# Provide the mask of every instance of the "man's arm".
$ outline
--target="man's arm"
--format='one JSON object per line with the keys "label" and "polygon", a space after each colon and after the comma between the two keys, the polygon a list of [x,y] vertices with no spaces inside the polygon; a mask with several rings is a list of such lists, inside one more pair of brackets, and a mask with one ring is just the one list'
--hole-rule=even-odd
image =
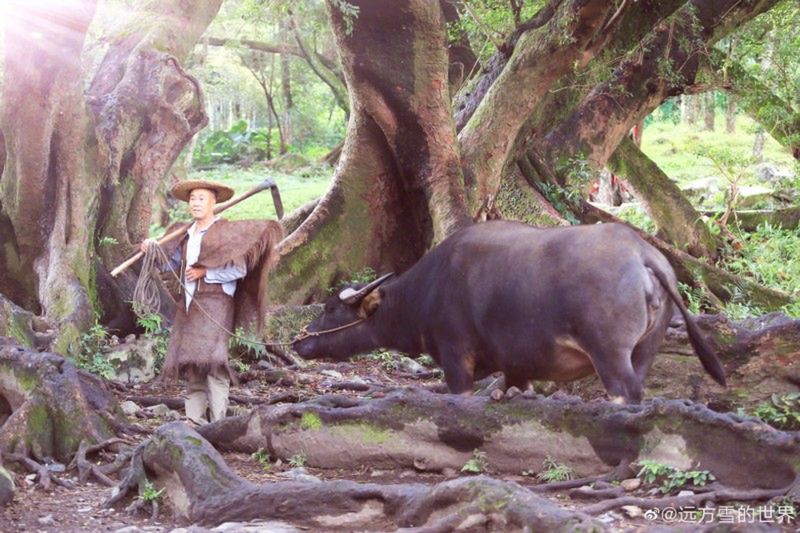
{"label": "man's arm", "polygon": [[247,272],[245,267],[232,264],[221,267],[206,269],[205,280],[208,283],[225,283],[243,278]]}

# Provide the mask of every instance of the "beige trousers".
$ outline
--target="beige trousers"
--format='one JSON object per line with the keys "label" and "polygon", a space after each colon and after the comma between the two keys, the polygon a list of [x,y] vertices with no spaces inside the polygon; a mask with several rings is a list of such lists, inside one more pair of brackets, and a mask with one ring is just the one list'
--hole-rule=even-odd
{"label": "beige trousers", "polygon": [[187,418],[199,424],[208,422],[207,411],[210,411],[210,421],[214,422],[222,419],[226,416],[229,400],[229,392],[230,384],[228,374],[221,372],[214,372],[204,377],[190,376],[188,380],[185,408]]}

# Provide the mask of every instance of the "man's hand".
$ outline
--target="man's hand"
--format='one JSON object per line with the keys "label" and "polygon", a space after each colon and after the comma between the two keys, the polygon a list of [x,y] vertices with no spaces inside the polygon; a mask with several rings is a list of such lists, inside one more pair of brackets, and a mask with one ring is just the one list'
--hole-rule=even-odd
{"label": "man's hand", "polygon": [[142,253],[146,253],[149,247],[154,245],[158,245],[157,239],[147,238],[140,244],[140,250]]}
{"label": "man's hand", "polygon": [[188,267],[185,271],[187,281],[195,281],[202,278],[206,275],[207,269],[204,267]]}

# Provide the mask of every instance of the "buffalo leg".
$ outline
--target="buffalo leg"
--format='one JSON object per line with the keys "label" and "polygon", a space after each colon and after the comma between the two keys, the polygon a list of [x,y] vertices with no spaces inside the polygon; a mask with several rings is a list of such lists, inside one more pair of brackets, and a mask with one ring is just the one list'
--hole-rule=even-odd
{"label": "buffalo leg", "polygon": [[619,403],[633,403],[637,404],[641,402],[643,395],[642,381],[634,370],[631,360],[631,350],[615,349],[600,350],[593,355],[593,364],[604,386],[611,401]]}
{"label": "buffalo leg", "polygon": [[454,351],[449,351],[441,355],[441,364],[444,374],[446,382],[451,393],[456,394],[463,394],[472,392],[474,377],[474,357],[466,356]]}

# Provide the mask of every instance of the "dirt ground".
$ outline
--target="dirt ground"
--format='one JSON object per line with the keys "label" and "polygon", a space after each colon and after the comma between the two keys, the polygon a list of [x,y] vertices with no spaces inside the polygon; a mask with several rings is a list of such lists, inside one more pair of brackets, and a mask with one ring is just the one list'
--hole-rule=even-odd
{"label": "dirt ground", "polygon": [[[174,520],[169,509],[162,509],[154,519],[146,514],[130,515],[122,505],[116,509],[103,508],[103,503],[112,493],[112,488],[92,482],[79,484],[73,476],[74,488],[56,487],[47,493],[33,483],[32,475],[15,471],[17,491],[14,501],[0,513],[0,531],[60,532],[67,531],[139,531],[161,532],[188,526]],[[358,397],[380,397],[387,388],[409,385],[435,387],[441,383],[438,372],[423,368],[391,368],[391,361],[373,359],[345,363],[312,363],[302,370],[288,371],[251,365],[252,370],[240,375],[240,383],[232,388],[231,397],[238,400],[231,403],[231,415],[249,409],[244,400],[255,402],[298,401],[333,392]],[[300,463],[264,462],[248,455],[229,453],[224,455],[227,463],[241,476],[258,484],[288,479],[315,480],[345,479],[375,483],[396,483],[411,482],[434,484],[467,473],[449,472],[442,474],[383,470],[326,470],[303,467]],[[689,531],[698,530],[697,518],[704,510],[663,515],[649,519],[632,508],[631,516],[620,510],[598,517],[619,531],[647,531],[658,525]],[[151,382],[145,384],[115,387],[120,402],[133,398],[151,404],[160,399],[169,399],[178,408],[181,392],[180,387]],[[751,502],[714,510],[718,523],[728,521],[728,513],[733,517],[730,526],[742,531],[759,530],[795,531],[795,525],[747,521],[747,514],[737,509],[758,508],[765,503]],[[164,409],[142,408],[135,420],[144,427],[154,428],[176,417],[178,413]],[[565,492],[548,494],[548,498],[566,508],[575,509],[590,503],[573,500]],[[250,531],[292,531],[291,525],[276,523],[250,523]],[[520,475],[502,477],[528,487],[538,483],[534,477]],[[246,524],[235,524],[222,529],[228,531],[246,531]],[[346,383],[363,390],[356,391],[340,388]],[[647,496],[648,487],[643,487],[633,494]],[[375,530],[386,530],[391,524],[376,524]],[[201,528],[189,528],[193,531],[206,531]],[[599,389],[590,388],[594,396]]]}

